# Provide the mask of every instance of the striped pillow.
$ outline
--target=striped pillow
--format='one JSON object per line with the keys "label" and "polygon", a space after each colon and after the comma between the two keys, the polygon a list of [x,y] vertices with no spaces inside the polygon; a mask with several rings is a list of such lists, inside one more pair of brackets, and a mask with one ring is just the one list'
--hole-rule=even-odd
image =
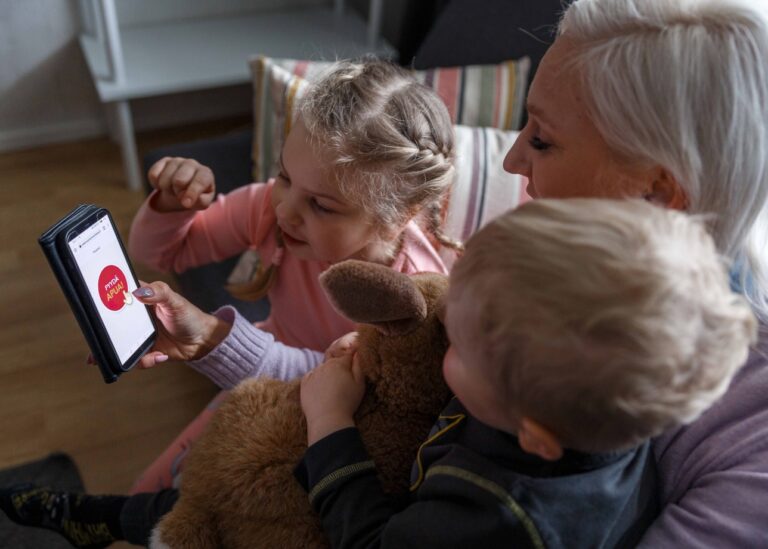
{"label": "striped pillow", "polygon": [[[522,115],[530,60],[525,57],[515,61],[506,61],[496,65],[482,65],[413,71],[417,80],[434,89],[445,102],[454,123],[470,126],[484,126],[510,130],[519,128]],[[280,148],[296,114],[296,105],[306,89],[307,83],[331,66],[331,62],[313,62],[297,60],[276,59],[261,56],[251,59],[254,94],[254,134],[252,154],[254,180],[265,181],[276,174]]]}
{"label": "striped pillow", "polygon": [[413,72],[416,80],[436,91],[448,108],[452,121],[456,124],[471,126],[491,127],[506,130],[519,130],[522,115],[530,62],[529,58],[525,57],[515,61],[506,61],[496,65],[480,65],[461,67],[439,68]]}
{"label": "striped pillow", "polygon": [[[456,124],[455,129],[456,176],[445,208],[443,229],[448,236],[465,242],[475,232],[493,218],[529,199],[525,191],[526,181],[522,176],[511,174],[504,171],[502,165],[505,156],[517,138],[518,132],[485,127],[471,127]],[[455,255],[452,251],[444,249],[439,252],[449,269],[455,259]]]}

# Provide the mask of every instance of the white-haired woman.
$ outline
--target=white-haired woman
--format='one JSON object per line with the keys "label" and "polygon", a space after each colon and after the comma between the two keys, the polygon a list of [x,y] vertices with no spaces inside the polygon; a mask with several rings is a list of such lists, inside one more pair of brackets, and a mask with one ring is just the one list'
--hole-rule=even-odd
{"label": "white-haired woman", "polygon": [[708,216],[712,233],[723,256],[732,262],[732,284],[749,299],[762,324],[760,342],[722,400],[695,423],[660,436],[654,443],[663,511],[645,536],[643,547],[752,547],[768,545],[768,339],[766,333],[768,282],[768,9],[758,0],[577,0],[565,11],[557,38],[540,65],[528,97],[529,121],[505,160],[505,169],[528,177],[528,194],[535,197],[641,197],[663,206]]}

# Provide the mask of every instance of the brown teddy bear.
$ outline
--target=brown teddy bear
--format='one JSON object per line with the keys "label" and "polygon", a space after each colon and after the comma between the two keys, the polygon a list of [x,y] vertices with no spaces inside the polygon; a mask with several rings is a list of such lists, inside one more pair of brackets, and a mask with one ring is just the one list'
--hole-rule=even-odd
{"label": "brown teddy bear", "polygon": [[[180,549],[215,548],[306,548],[327,546],[319,520],[292,472],[306,450],[306,425],[299,399],[299,379],[289,383],[265,378],[243,381],[223,403],[188,457],[178,502],[156,527],[150,547]],[[366,394],[354,418],[367,449],[376,466],[385,491],[396,494],[408,491],[410,467],[419,448],[450,395],[442,376],[442,360],[449,344],[438,315],[448,282],[446,276],[430,273],[408,276],[376,264],[351,260],[331,266],[321,277],[322,286],[338,311],[359,324],[358,359],[366,380]]]}

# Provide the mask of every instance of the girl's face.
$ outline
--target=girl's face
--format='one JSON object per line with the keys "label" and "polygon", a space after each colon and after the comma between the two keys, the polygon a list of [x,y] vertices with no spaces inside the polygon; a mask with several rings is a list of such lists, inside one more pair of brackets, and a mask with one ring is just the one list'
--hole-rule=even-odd
{"label": "girl's face", "polygon": [[576,70],[563,70],[563,58],[571,46],[567,38],[557,38],[543,58],[531,85],[527,101],[528,121],[504,161],[504,170],[525,176],[528,180],[527,193],[533,198],[559,198],[582,197],[630,198],[650,197],[652,189],[652,174],[650,169],[631,168],[626,162],[621,162],[601,136],[589,117]]}
{"label": "girl's face", "polygon": [[372,217],[357,206],[351,204],[340,194],[337,183],[332,171],[327,169],[321,157],[311,143],[309,134],[300,119],[289,133],[282,151],[280,172],[276,178],[271,200],[278,224],[282,230],[286,247],[298,258],[310,260],[317,260],[332,263],[351,258],[373,261],[384,261],[381,250],[385,248]]}

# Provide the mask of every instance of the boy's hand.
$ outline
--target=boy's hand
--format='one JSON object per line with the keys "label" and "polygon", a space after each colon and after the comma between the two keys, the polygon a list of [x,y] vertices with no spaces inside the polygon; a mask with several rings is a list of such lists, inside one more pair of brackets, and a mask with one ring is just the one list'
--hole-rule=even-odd
{"label": "boy's hand", "polygon": [[155,209],[162,212],[188,210],[205,210],[212,202],[215,194],[215,182],[213,172],[207,167],[202,165],[195,160],[176,157],[164,157],[155,163],[148,172],[148,179],[151,185],[160,192],[152,204]]}
{"label": "boy's hand", "polygon": [[340,357],[329,359],[305,375],[301,382],[300,396],[302,408],[307,420],[308,446],[341,428],[354,426],[354,414],[359,406],[365,391],[365,381],[355,355],[347,354]]}
{"label": "boy's hand", "polygon": [[324,356],[325,360],[332,358],[337,358],[348,354],[352,354],[357,350],[358,344],[358,332],[350,332],[336,339],[327,349]]}

